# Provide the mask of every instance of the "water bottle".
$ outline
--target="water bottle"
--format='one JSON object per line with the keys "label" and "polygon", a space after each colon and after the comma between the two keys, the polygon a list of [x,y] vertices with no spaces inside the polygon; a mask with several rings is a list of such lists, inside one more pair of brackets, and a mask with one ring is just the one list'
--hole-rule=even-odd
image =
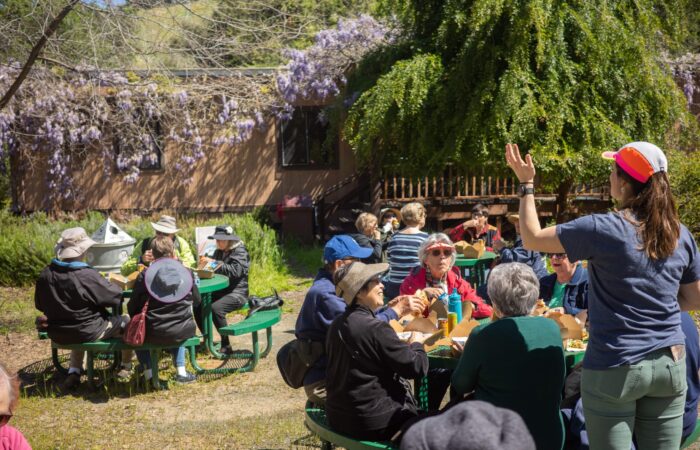
{"label": "water bottle", "polygon": [[447,293],[442,293],[438,298],[444,305],[446,309],[449,307],[449,302]]}
{"label": "water bottle", "polygon": [[200,278],[197,272],[195,270],[193,273],[194,284],[199,287],[200,285]]}
{"label": "water bottle", "polygon": [[452,293],[449,295],[448,312],[456,313],[457,317],[457,323],[461,322],[462,318],[462,304],[461,297],[456,288],[454,288]]}

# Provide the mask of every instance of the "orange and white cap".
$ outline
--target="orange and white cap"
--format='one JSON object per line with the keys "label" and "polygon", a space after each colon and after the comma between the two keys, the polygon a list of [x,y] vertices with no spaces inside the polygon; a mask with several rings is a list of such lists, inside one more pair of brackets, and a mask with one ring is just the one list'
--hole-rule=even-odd
{"label": "orange and white cap", "polygon": [[661,149],[655,145],[647,142],[633,142],[623,146],[616,152],[609,151],[602,154],[602,158],[613,160],[629,175],[636,180],[642,183],[646,183],[653,174],[660,172],[666,172],[668,167],[667,158]]}

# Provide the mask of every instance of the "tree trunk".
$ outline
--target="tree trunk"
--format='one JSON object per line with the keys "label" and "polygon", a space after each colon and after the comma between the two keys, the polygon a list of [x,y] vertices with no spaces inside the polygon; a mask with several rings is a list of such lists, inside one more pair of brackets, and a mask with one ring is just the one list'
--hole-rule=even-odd
{"label": "tree trunk", "polygon": [[568,179],[561,181],[557,188],[556,207],[556,224],[562,223],[567,220],[568,212],[569,209],[568,198],[569,193],[574,183],[574,179]]}
{"label": "tree trunk", "polygon": [[34,45],[21,71],[13,83],[0,100],[0,110],[4,109],[24,81],[50,37],[55,33],[60,24],[68,14],[80,0],[71,0],[49,24],[41,37]]}

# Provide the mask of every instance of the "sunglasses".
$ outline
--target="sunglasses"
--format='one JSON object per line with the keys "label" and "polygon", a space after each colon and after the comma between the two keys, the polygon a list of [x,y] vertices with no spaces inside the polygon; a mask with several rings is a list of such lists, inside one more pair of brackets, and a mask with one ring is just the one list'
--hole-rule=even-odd
{"label": "sunglasses", "polygon": [[434,257],[438,257],[442,255],[442,256],[447,257],[451,257],[453,253],[453,250],[447,249],[434,249],[429,253]]}
{"label": "sunglasses", "polygon": [[472,212],[472,216],[475,217],[488,217],[488,213],[484,212],[480,212],[476,211],[478,212]]}
{"label": "sunglasses", "polygon": [[567,257],[566,253],[549,253],[548,256],[553,259],[558,258],[558,259],[562,259]]}
{"label": "sunglasses", "polygon": [[14,414],[9,413],[7,414],[0,414],[0,427],[4,426],[9,422],[13,415]]}

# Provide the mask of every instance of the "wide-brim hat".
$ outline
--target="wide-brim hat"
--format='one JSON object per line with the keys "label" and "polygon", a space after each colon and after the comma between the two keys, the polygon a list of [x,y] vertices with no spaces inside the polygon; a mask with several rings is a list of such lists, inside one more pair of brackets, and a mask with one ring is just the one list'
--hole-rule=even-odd
{"label": "wide-brim hat", "polygon": [[72,258],[76,258],[84,254],[96,242],[90,238],[82,227],[76,227],[64,230],[56,244],[54,249],[56,257],[60,260]]}
{"label": "wide-brim hat", "polygon": [[519,214],[515,213],[510,213],[506,214],[506,219],[511,223],[515,223],[515,222],[520,220],[519,218]]}
{"label": "wide-brim hat", "polygon": [[396,217],[399,222],[402,220],[402,216],[399,209],[393,208],[385,208],[380,211],[380,221],[383,220],[384,215],[388,212],[390,212],[394,213]]}
{"label": "wide-brim hat", "polygon": [[336,286],[336,294],[342,298],[349,305],[351,304],[362,287],[366,283],[375,276],[383,274],[389,270],[389,264],[385,263],[371,264],[366,264],[359,262],[353,262],[349,267],[344,277],[340,280]]}
{"label": "wide-brim hat", "polygon": [[150,222],[154,230],[166,234],[176,234],[179,230],[176,225],[176,220],[174,217],[166,215],[162,215],[156,223]]}
{"label": "wide-brim hat", "polygon": [[656,145],[646,142],[633,142],[625,145],[615,152],[609,151],[601,153],[604,159],[614,160],[626,173],[636,180],[642,183],[646,183],[653,174],[667,171],[668,167],[667,158],[661,149]]}
{"label": "wide-brim hat", "polygon": [[157,260],[150,264],[145,271],[144,280],[146,289],[150,296],[164,303],[173,303],[181,300],[189,294],[192,290],[194,282],[191,271],[183,266],[181,262],[172,258],[166,257]]}
{"label": "wide-brim hat", "polygon": [[214,234],[208,237],[208,239],[221,240],[239,241],[241,240],[239,236],[235,234],[233,228],[230,226],[216,226]]}

